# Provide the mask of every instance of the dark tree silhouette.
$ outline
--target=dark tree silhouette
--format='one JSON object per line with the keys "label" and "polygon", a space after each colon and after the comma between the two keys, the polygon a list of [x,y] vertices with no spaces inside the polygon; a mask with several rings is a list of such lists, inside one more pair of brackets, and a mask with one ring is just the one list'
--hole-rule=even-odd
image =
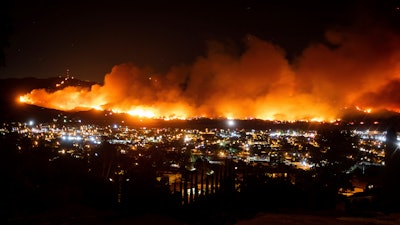
{"label": "dark tree silhouette", "polygon": [[385,211],[388,213],[394,212],[400,210],[400,182],[399,178],[400,174],[400,154],[397,143],[398,143],[397,138],[397,132],[394,127],[390,127],[387,131],[386,143],[385,162],[385,167],[383,181],[383,187],[384,203]]}
{"label": "dark tree silhouette", "polygon": [[[342,172],[350,168],[354,164],[356,155],[358,154],[358,137],[349,130],[338,128],[324,128],[319,130],[316,139],[319,145],[319,148],[314,149],[313,156],[315,156],[315,159],[320,159],[325,160],[327,165],[336,168]],[[314,163],[321,164],[320,160]]]}
{"label": "dark tree silhouette", "polygon": [[355,159],[358,153],[358,137],[349,130],[334,127],[332,128],[321,128],[318,132],[316,139],[320,147],[311,148],[312,159],[316,166],[310,172],[313,179],[312,185],[306,190],[318,201],[322,197],[325,199],[323,207],[333,207],[339,198],[339,190],[351,190],[353,187],[351,182],[352,176],[348,171],[355,163]]}

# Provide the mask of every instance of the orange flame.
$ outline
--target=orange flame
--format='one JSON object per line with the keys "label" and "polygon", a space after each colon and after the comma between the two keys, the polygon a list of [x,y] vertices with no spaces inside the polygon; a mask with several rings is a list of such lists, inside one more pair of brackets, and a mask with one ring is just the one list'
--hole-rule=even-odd
{"label": "orange flame", "polygon": [[208,55],[199,58],[190,66],[174,66],[167,74],[158,74],[149,68],[140,68],[132,64],[123,64],[115,66],[105,77],[103,85],[94,85],[89,88],[69,87],[52,92],[40,88],[20,97],[21,102],[62,110],[85,110],[89,109],[108,110],[118,113],[127,113],[133,116],[149,118],[180,119],[195,117],[218,117],[244,119],[253,118],[268,120],[285,120],[332,121],[341,117],[340,109],[357,104],[358,109],[367,113],[379,108],[390,109],[400,109],[400,64],[400,37],[382,28],[377,28],[375,32],[365,33],[365,30],[327,31],[327,40],[338,47],[332,49],[323,44],[315,44],[306,48],[295,64],[287,62],[284,52],[281,48],[252,36],[246,38],[247,50],[241,55],[232,55],[230,50],[219,43],[211,43]]}

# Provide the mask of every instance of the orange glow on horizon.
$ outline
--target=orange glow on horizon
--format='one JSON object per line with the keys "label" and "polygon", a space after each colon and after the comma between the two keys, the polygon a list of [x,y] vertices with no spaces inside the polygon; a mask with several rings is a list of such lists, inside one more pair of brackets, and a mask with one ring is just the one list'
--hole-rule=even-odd
{"label": "orange glow on horizon", "polygon": [[[50,107],[46,104],[42,104],[39,102],[35,102],[31,97],[33,96],[29,94],[19,96],[18,101],[22,103],[41,106],[51,108],[63,111],[83,111],[92,109],[101,111],[104,110],[110,111],[114,113],[125,113],[135,117],[153,119],[175,120],[174,119],[182,120],[194,118],[225,118],[229,120],[242,119],[259,119],[267,121],[282,121],[293,122],[297,121],[316,122],[334,122],[342,120],[331,116],[325,116],[321,114],[315,117],[299,116],[295,115],[292,111],[292,116],[285,116],[282,114],[277,115],[275,112],[265,112],[262,114],[249,117],[243,117],[237,114],[230,113],[226,113],[222,116],[208,116],[204,114],[198,115],[188,113],[181,109],[174,112],[173,109],[165,112],[170,112],[165,114],[160,113],[160,109],[154,107],[142,106],[130,106],[128,110],[108,108],[94,104],[76,105],[58,103],[58,104],[51,103],[52,107]],[[354,109],[366,113],[372,113],[373,108],[363,108],[355,105]],[[390,108],[389,111],[400,112],[400,109]]]}
{"label": "orange glow on horizon", "polygon": [[131,63],[116,65],[104,78],[104,84],[98,84],[87,87],[68,86],[68,81],[63,83],[63,89],[50,92],[45,89],[35,89],[19,98],[20,102],[66,111],[86,110],[90,109],[105,110],[146,118],[181,119],[201,117],[216,118],[245,119],[249,118],[266,120],[293,121],[336,121],[342,117],[343,110],[355,105],[355,109],[365,113],[370,113],[383,109],[400,112],[400,44],[400,36],[380,27],[366,33],[361,29],[327,31],[326,41],[337,46],[333,49],[322,43],[316,43],[307,47],[295,61],[294,65],[287,60],[285,52],[280,47],[250,35],[245,38],[246,50],[239,54],[223,44],[211,42],[207,55],[198,57],[192,65],[172,66],[170,70],[164,74],[155,73],[150,67],[142,68]]}
{"label": "orange glow on horizon", "polygon": [[[181,106],[174,104],[169,110],[165,105],[161,108],[157,108],[153,106],[140,105],[132,106],[124,106],[126,107],[116,106],[114,108],[103,105],[99,105],[95,103],[91,104],[88,100],[85,104],[79,104],[75,105],[70,103],[65,104],[65,102],[55,99],[51,101],[35,101],[32,99],[41,99],[35,94],[39,93],[44,94],[48,99],[52,99],[53,93],[44,92],[39,89],[25,95],[19,96],[19,101],[26,104],[30,104],[65,111],[84,111],[92,109],[101,111],[102,110],[106,110],[115,113],[125,113],[135,117],[153,119],[161,119],[168,120],[177,119],[181,120],[195,118],[224,118],[232,120],[237,119],[259,119],[269,121],[303,121],[320,122],[337,120],[337,118],[327,116],[325,117],[319,113],[318,116],[308,117],[307,115],[316,115],[309,112],[306,115],[296,114],[292,111],[290,116],[280,113],[264,111],[258,115],[248,116],[247,111],[244,116],[237,111],[233,113],[224,113],[220,115],[213,114],[208,116],[204,112],[198,115],[189,113],[199,111],[183,105]],[[73,96],[77,93],[74,93],[70,96]]]}

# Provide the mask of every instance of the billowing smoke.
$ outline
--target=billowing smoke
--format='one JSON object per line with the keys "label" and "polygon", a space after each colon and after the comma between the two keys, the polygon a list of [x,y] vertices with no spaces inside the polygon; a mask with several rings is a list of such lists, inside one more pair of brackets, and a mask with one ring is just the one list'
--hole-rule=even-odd
{"label": "billowing smoke", "polygon": [[49,93],[44,90],[34,90],[21,98],[28,103],[62,110],[105,109],[128,113],[139,116],[172,118],[205,117],[252,118],[286,120],[330,120],[339,118],[341,108],[355,106],[369,108],[400,109],[400,95],[397,90],[400,85],[400,37],[388,29],[379,27],[366,29],[361,28],[349,30],[331,30],[326,33],[326,43],[315,43],[310,45],[294,63],[288,63],[284,49],[249,34],[245,39],[246,49],[241,55],[222,43],[210,42],[207,54],[196,59],[192,65],[174,66],[165,74],[158,73],[150,68],[142,68],[130,63],[114,66],[109,74],[105,76],[103,85],[94,85],[89,89],[74,87],[67,87],[62,90]]}
{"label": "billowing smoke", "polygon": [[361,106],[365,108],[373,108],[381,110],[381,109],[392,110],[390,111],[400,112],[400,80],[391,80],[393,81],[388,81],[388,83],[379,88],[377,91],[368,92],[359,97],[359,101]]}

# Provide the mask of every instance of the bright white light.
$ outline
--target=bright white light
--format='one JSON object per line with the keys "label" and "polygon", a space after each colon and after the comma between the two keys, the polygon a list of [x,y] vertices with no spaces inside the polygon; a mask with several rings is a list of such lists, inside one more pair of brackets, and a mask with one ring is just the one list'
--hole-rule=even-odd
{"label": "bright white light", "polygon": [[228,120],[227,122],[228,126],[234,126],[235,125],[235,121],[231,120]]}
{"label": "bright white light", "polygon": [[185,143],[191,141],[191,137],[187,136],[185,136],[184,141]]}
{"label": "bright white light", "polygon": [[34,121],[32,120],[29,121],[29,126],[33,126],[34,125]]}

